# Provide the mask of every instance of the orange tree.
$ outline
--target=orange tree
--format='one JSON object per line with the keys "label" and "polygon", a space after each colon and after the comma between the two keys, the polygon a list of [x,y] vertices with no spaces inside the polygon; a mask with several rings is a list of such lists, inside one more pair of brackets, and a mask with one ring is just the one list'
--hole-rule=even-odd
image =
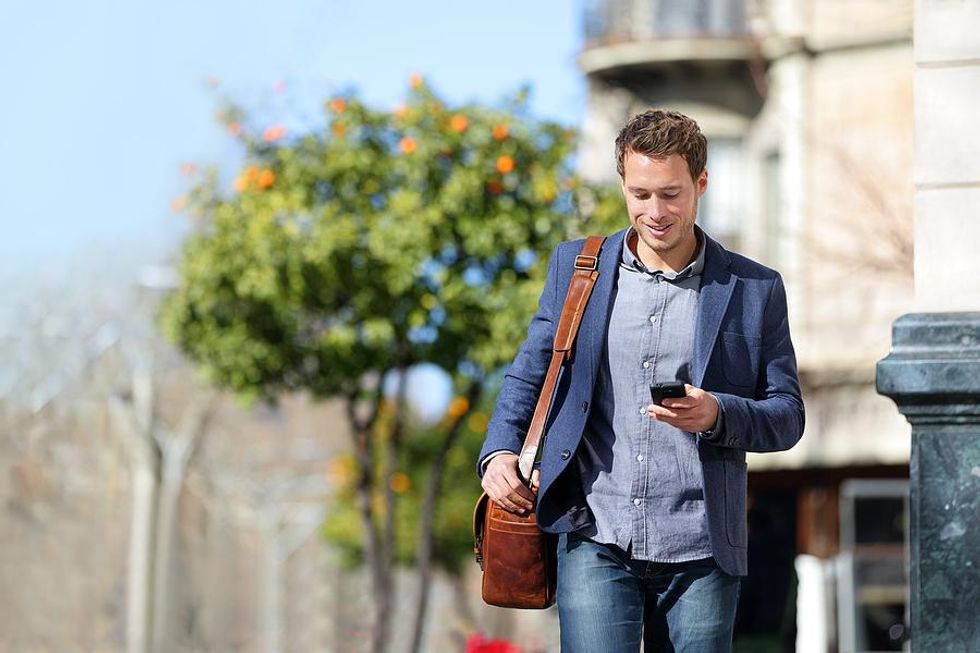
{"label": "orange tree", "polygon": [[[248,400],[297,391],[344,401],[353,454],[347,490],[354,512],[341,505],[326,530],[370,567],[375,613],[371,650],[386,650],[395,556],[416,562],[422,577],[414,649],[420,645],[433,555],[449,568],[457,568],[469,521],[458,516],[476,496],[472,456],[455,447],[464,429],[478,430],[472,407],[483,398],[487,377],[513,358],[543,283],[547,254],[560,239],[577,235],[584,228],[573,198],[577,184],[568,164],[575,136],[568,128],[530,116],[524,90],[498,106],[449,106],[416,76],[403,106],[390,113],[369,107],[352,94],[327,100],[324,128],[292,135],[280,126],[250,127],[244,110],[231,105],[220,113],[229,131],[246,146],[246,162],[228,190],[212,168],[181,205],[197,220],[197,228],[185,243],[179,267],[182,282],[161,308],[162,329],[217,384]],[[407,438],[406,370],[424,361],[449,372],[457,399],[443,421]],[[441,491],[446,468],[457,468],[467,481],[457,493]],[[398,378],[397,391],[386,396],[383,378]],[[436,503],[453,506],[437,524]],[[444,545],[433,549],[433,530]],[[356,541],[338,535],[357,533]]]}

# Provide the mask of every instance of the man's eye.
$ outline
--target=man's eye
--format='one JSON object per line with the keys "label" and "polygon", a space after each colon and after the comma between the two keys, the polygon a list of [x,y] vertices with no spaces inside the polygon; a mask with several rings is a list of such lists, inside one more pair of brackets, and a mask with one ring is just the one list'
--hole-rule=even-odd
{"label": "man's eye", "polygon": [[668,194],[664,194],[663,197],[667,199],[671,199],[677,197],[677,195],[680,193],[672,193]]}
{"label": "man's eye", "polygon": [[645,200],[649,198],[651,196],[644,194],[634,194],[634,197],[639,200]]}

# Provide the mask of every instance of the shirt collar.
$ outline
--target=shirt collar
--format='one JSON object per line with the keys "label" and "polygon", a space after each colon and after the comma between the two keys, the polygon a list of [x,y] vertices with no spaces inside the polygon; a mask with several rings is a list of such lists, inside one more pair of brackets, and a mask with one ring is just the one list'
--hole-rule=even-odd
{"label": "shirt collar", "polygon": [[630,243],[636,243],[638,236],[634,229],[630,228],[623,240],[623,244],[621,264],[631,269],[653,275],[659,275],[668,280],[677,280],[693,276],[700,276],[704,270],[705,258],[705,235],[703,231],[698,225],[693,225],[698,244],[697,254],[692,262],[678,272],[665,271],[657,269],[651,270],[640,261],[633,252]]}

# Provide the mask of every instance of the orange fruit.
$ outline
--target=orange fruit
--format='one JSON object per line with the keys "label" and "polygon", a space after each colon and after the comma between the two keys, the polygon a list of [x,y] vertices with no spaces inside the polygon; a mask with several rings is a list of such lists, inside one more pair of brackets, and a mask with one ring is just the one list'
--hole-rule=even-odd
{"label": "orange fruit", "polygon": [[508,174],[514,170],[515,166],[513,158],[507,155],[502,155],[497,159],[496,168],[500,173],[505,175]]}
{"label": "orange fruit", "polygon": [[469,408],[469,402],[465,397],[457,396],[451,400],[447,409],[447,414],[451,417],[456,418],[466,413]]}
{"label": "orange fruit", "polygon": [[227,124],[227,130],[231,135],[236,136],[240,135],[242,130],[240,123],[234,121]]}
{"label": "orange fruit", "polygon": [[411,486],[411,481],[407,474],[400,472],[396,472],[391,475],[389,483],[392,490],[397,494],[402,494],[409,490]]}
{"label": "orange fruit", "polygon": [[506,139],[509,134],[509,130],[507,124],[499,124],[493,126],[492,131],[492,135],[494,139],[500,141]]}
{"label": "orange fruit", "polygon": [[330,110],[336,113],[341,113],[346,109],[347,103],[344,98],[335,98],[329,102],[329,106]]}
{"label": "orange fruit", "polygon": [[344,136],[346,132],[347,128],[346,124],[342,122],[335,122],[332,126],[332,131],[335,136],[340,137]]}
{"label": "orange fruit", "polygon": [[410,85],[414,88],[419,88],[423,83],[423,78],[421,74],[417,73],[413,73],[410,77]]}
{"label": "orange fruit", "polygon": [[407,107],[403,104],[399,104],[393,111],[393,115],[398,118],[403,118],[407,115],[408,111]]}
{"label": "orange fruit", "polygon": [[269,188],[275,182],[275,173],[269,169],[263,169],[259,174],[258,172],[257,183],[258,187],[264,189]]}
{"label": "orange fruit", "polygon": [[456,114],[451,118],[450,123],[450,127],[452,131],[459,133],[463,132],[467,128],[468,124],[468,119],[462,114]]}
{"label": "orange fruit", "polygon": [[271,143],[280,140],[286,133],[285,127],[281,125],[275,125],[267,128],[264,132],[263,136],[264,140]]}
{"label": "orange fruit", "polygon": [[239,175],[234,181],[234,187],[236,191],[240,193],[245,192],[248,188],[249,184],[249,180],[243,175]]}
{"label": "orange fruit", "polygon": [[400,140],[399,146],[400,150],[405,154],[412,154],[417,148],[417,144],[414,138],[409,137],[405,137]]}

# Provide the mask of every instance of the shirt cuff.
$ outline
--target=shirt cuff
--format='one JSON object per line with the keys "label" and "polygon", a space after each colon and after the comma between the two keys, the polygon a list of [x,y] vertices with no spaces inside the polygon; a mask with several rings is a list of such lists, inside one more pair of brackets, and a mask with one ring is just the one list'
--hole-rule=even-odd
{"label": "shirt cuff", "polygon": [[502,454],[513,454],[514,452],[507,450],[496,450],[486,455],[480,463],[481,467],[481,476],[485,473],[488,465],[491,460],[496,457]]}
{"label": "shirt cuff", "polygon": [[710,442],[720,440],[724,433],[724,412],[722,404],[712,394],[712,396],[718,404],[718,414],[714,426],[710,429],[699,432],[698,435],[703,439]]}

